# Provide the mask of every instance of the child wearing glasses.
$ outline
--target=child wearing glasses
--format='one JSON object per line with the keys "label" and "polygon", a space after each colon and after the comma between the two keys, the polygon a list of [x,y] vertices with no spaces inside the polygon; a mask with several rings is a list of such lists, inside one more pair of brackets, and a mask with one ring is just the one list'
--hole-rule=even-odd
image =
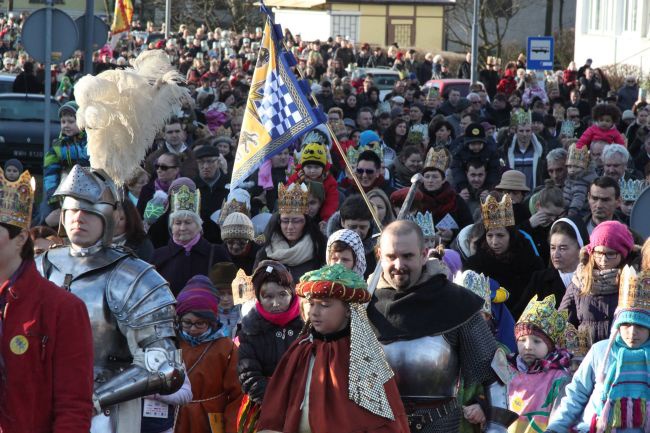
{"label": "child wearing glasses", "polygon": [[224,330],[218,315],[219,301],[214,287],[207,276],[198,275],[191,278],[177,297],[176,309],[178,324],[179,347],[182,353],[187,375],[192,386],[192,401],[179,407],[174,431],[193,433],[213,431],[228,432],[236,431],[237,414],[242,398],[242,391],[237,375],[238,353],[237,347],[229,337],[224,336]]}
{"label": "child wearing glasses", "polygon": [[581,252],[580,262],[564,295],[559,308],[568,312],[568,321],[577,328],[579,332],[586,332],[589,344],[608,339],[618,301],[618,284],[620,271],[624,265],[630,262],[634,246],[633,238],[627,226],[617,221],[605,221],[595,227],[590,237],[590,242]]}

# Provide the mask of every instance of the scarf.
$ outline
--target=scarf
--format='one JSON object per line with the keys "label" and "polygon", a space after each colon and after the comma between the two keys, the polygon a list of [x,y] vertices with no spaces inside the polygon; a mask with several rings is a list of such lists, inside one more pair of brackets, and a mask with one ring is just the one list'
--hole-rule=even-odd
{"label": "scarf", "polygon": [[549,353],[542,359],[537,359],[530,365],[526,364],[520,355],[514,353],[507,355],[509,362],[517,371],[528,374],[534,374],[552,370],[563,370],[567,371],[571,364],[572,355],[564,349],[559,349]]}
{"label": "scarf", "polygon": [[410,181],[411,177],[417,172],[411,170],[402,163],[399,158],[396,158],[393,163],[395,179],[394,180],[398,186],[402,187],[406,186],[410,186],[411,182]]}
{"label": "scarf", "polygon": [[286,266],[296,266],[306,262],[314,257],[314,245],[311,236],[306,234],[294,245],[291,247],[281,234],[273,233],[270,244],[266,247],[266,251],[268,258],[279,262]]}
{"label": "scarf", "polygon": [[283,328],[300,315],[300,303],[297,296],[294,295],[292,300],[287,310],[287,311],[279,313],[271,313],[264,309],[260,302],[256,300],[255,307],[262,318],[275,325]]}
{"label": "scarf", "polygon": [[438,191],[427,191],[421,186],[421,190],[424,194],[423,204],[426,209],[432,212],[433,216],[436,221],[445,217],[445,215],[453,213],[456,209],[456,200],[457,196],[455,191],[451,187],[449,183],[446,180]]}
{"label": "scarf", "polygon": [[168,192],[169,187],[170,187],[172,182],[162,181],[161,180],[157,178],[154,182],[155,191],[161,191]]}
{"label": "scarf", "polygon": [[609,363],[602,386],[601,399],[601,410],[597,412],[592,421],[590,432],[608,433],[614,430],[631,429],[642,429],[647,432],[650,427],[648,420],[648,411],[650,411],[650,372],[650,340],[646,341],[640,348],[631,349],[625,344],[620,335],[616,335],[612,349],[606,356],[612,355],[613,361]]}
{"label": "scarf", "polygon": [[225,328],[219,324],[217,328],[213,329],[209,329],[202,334],[196,337],[189,335],[186,331],[181,331],[180,334],[181,338],[194,347],[204,343],[219,339],[227,336],[225,332]]}
{"label": "scarf", "polygon": [[[606,270],[602,270],[594,268],[592,271],[592,280],[590,293],[593,295],[606,295],[618,292],[618,276],[621,269],[615,268]],[[573,276],[572,282],[580,289],[584,286],[584,264],[579,264]]]}
{"label": "scarf", "polygon": [[173,242],[177,245],[183,247],[185,250],[186,256],[190,254],[192,248],[200,241],[201,237],[201,233],[199,231],[195,237],[185,243],[181,243],[181,242],[174,238],[172,238]]}

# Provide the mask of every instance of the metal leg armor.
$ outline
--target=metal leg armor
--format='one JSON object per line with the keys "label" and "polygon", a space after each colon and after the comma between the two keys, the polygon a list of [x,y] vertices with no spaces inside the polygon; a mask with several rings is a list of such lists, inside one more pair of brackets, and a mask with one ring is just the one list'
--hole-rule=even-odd
{"label": "metal leg armor", "polygon": [[180,358],[180,351],[175,350],[171,351],[164,348],[146,348],[143,358],[143,366],[136,363],[96,389],[93,398],[97,413],[101,412],[114,405],[140,397],[156,393],[165,394],[170,394],[176,391],[182,386],[185,376],[185,370]]}
{"label": "metal leg armor", "polygon": [[508,409],[508,396],[507,387],[498,381],[497,381],[488,386],[487,391],[487,396],[490,406],[489,413],[487,415],[488,421],[485,430],[486,433],[506,433],[508,429],[508,426],[518,419],[518,414]]}

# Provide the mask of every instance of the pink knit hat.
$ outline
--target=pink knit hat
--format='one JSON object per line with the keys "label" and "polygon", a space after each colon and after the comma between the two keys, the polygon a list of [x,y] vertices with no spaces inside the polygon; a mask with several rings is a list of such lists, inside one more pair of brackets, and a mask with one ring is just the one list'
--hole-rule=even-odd
{"label": "pink knit hat", "polygon": [[590,242],[587,246],[588,253],[592,254],[594,248],[598,246],[604,246],[612,249],[620,253],[623,258],[626,258],[634,246],[634,240],[627,226],[617,221],[604,221],[596,226],[590,236]]}

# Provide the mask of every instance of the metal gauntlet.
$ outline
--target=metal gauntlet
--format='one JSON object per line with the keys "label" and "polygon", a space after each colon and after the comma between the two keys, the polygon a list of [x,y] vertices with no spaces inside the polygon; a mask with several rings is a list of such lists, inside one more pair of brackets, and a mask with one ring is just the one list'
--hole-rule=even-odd
{"label": "metal gauntlet", "polygon": [[497,381],[488,386],[487,395],[489,406],[489,412],[487,415],[488,420],[485,432],[488,433],[506,433],[510,424],[517,420],[518,414],[508,409],[508,396],[507,387],[498,381]]}
{"label": "metal gauntlet", "polygon": [[95,390],[93,398],[96,409],[104,410],[116,404],[156,393],[169,394],[176,392],[182,386],[185,376],[185,370],[180,358],[180,351],[169,351],[163,348],[150,348],[145,350],[143,360],[143,366],[136,363]]}

